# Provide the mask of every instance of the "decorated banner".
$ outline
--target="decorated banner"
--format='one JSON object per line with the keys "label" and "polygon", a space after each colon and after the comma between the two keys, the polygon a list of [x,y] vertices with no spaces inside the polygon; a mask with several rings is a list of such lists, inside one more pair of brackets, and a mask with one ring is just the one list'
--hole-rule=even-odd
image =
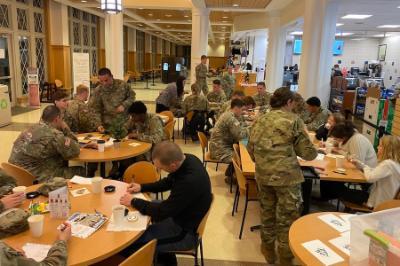
{"label": "decorated banner", "polygon": [[29,106],[35,108],[40,108],[40,102],[39,83],[38,72],[37,68],[29,67],[27,71],[28,91],[28,98]]}
{"label": "decorated banner", "polygon": [[89,58],[89,54],[87,53],[73,53],[73,82],[74,86],[73,90],[75,94],[76,93],[76,89],[78,85],[82,84],[85,85],[90,88],[90,71]]}

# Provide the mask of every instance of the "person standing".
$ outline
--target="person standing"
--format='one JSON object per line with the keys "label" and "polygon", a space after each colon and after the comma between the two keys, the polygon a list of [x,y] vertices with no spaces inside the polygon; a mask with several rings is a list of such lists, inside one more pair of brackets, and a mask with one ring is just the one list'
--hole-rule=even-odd
{"label": "person standing", "polygon": [[176,82],[169,83],[166,88],[162,91],[161,91],[159,95],[156,99],[156,113],[159,113],[165,111],[171,111],[174,113],[175,110],[181,108],[181,103],[183,98],[186,79],[185,77],[181,76],[179,76],[176,81]]}
{"label": "person standing", "polygon": [[227,99],[230,99],[235,86],[235,78],[233,74],[233,66],[228,66],[228,70],[227,73],[224,74],[221,81],[222,85],[222,88],[225,94]]}
{"label": "person standing", "polygon": [[275,263],[275,241],[277,241],[280,260],[280,265],[292,265],[292,256],[288,241],[288,232],[291,225],[300,215],[302,203],[301,184],[304,180],[297,156],[307,160],[312,160],[316,158],[317,152],[306,133],[304,125],[301,119],[291,111],[294,106],[293,95],[289,88],[283,87],[276,90],[271,98],[271,111],[260,116],[252,127],[247,148],[256,165],[255,177],[257,181],[261,211],[262,228],[261,232],[262,250],[267,262],[271,264]]}
{"label": "person standing", "polygon": [[201,62],[200,64],[196,66],[195,70],[196,74],[196,83],[205,96],[208,94],[207,76],[208,76],[207,57],[206,55],[202,55],[201,58]]}

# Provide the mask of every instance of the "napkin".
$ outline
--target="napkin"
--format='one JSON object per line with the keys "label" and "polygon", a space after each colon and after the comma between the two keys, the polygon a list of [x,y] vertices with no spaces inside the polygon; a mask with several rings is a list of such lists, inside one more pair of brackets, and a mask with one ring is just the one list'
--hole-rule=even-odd
{"label": "napkin", "polygon": [[51,247],[51,245],[46,245],[31,243],[26,243],[22,248],[25,253],[26,258],[30,258],[38,262],[39,262],[45,259]]}
{"label": "napkin", "polygon": [[92,184],[92,178],[87,178],[80,176],[76,175],[71,179],[70,180],[71,184],[72,183],[85,185]]}
{"label": "napkin", "polygon": [[148,224],[149,218],[149,216],[142,215],[140,212],[136,211],[130,211],[126,217],[133,215],[137,216],[139,218],[135,221],[129,221],[125,218],[121,224],[119,225],[115,225],[113,215],[111,215],[110,222],[108,223],[107,230],[108,231],[120,232],[125,231],[142,231],[146,229]]}

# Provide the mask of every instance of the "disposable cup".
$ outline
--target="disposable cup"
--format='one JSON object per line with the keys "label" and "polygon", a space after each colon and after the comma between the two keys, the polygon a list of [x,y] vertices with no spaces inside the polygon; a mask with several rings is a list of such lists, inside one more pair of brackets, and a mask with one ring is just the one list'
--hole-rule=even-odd
{"label": "disposable cup", "polygon": [[113,219],[115,225],[121,225],[124,219],[125,215],[125,211],[126,207],[123,205],[116,205],[112,207]]}
{"label": "disposable cup", "polygon": [[42,215],[33,215],[28,218],[28,221],[31,234],[34,237],[40,237],[43,233],[44,220],[44,216]]}
{"label": "disposable cup", "polygon": [[98,151],[100,152],[104,152],[105,146],[105,141],[103,140],[98,140],[97,143],[98,147]]}
{"label": "disposable cup", "polygon": [[345,156],[339,155],[337,155],[336,158],[336,168],[344,168],[345,162],[346,160]]}
{"label": "disposable cup", "polygon": [[101,177],[93,177],[92,180],[92,192],[96,194],[101,193],[102,189],[102,182],[103,178]]}

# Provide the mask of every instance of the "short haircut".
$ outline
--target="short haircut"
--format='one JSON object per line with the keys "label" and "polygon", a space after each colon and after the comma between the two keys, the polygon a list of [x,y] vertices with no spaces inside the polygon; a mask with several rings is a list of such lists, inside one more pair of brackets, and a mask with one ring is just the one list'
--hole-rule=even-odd
{"label": "short haircut", "polygon": [[258,81],[257,86],[263,86],[265,89],[266,85],[265,82],[259,82]]}
{"label": "short haircut", "polygon": [[199,90],[199,88],[197,84],[195,83],[191,85],[191,91],[194,92],[198,92]]}
{"label": "short haircut", "polygon": [[147,112],[147,108],[145,104],[141,101],[134,101],[130,107],[129,106],[128,113],[131,114],[146,114]]}
{"label": "short haircut", "polygon": [[217,79],[213,81],[213,84],[217,85],[221,85],[221,81]]}
{"label": "short haircut", "polygon": [[81,84],[77,86],[76,90],[76,94],[81,94],[89,91],[89,88],[85,85]]}
{"label": "short haircut", "polygon": [[252,107],[253,105],[253,109],[256,105],[256,103],[253,97],[249,96],[246,96],[243,100],[245,106],[251,105]]}
{"label": "short haircut", "polygon": [[182,151],[178,145],[172,142],[168,141],[163,141],[154,146],[152,153],[152,160],[158,159],[162,165],[170,165],[175,162],[184,160],[184,155]]}
{"label": "short haircut", "polygon": [[58,115],[59,117],[61,113],[60,109],[53,105],[48,105],[50,106],[45,107],[42,113],[41,119],[45,122],[52,122]]}
{"label": "short haircut", "polygon": [[101,68],[100,70],[99,68],[98,75],[98,76],[102,76],[107,75],[112,76],[112,74],[110,70],[111,69],[105,68]]}
{"label": "short haircut", "polygon": [[240,97],[244,97],[245,96],[243,91],[237,90],[233,91],[233,92],[231,96],[232,97],[236,96]]}
{"label": "short haircut", "polygon": [[272,108],[280,108],[286,105],[289,100],[293,100],[294,96],[294,94],[290,89],[289,87],[280,87],[274,92],[270,100],[270,104]]}
{"label": "short haircut", "polygon": [[236,107],[242,108],[244,105],[245,104],[243,100],[239,99],[233,99],[231,102],[231,109],[235,108]]}
{"label": "short haircut", "polygon": [[354,124],[350,121],[345,121],[344,123],[340,123],[335,125],[331,131],[330,134],[331,137],[343,139],[344,139],[346,143],[355,133],[356,132]]}
{"label": "short haircut", "polygon": [[207,56],[206,55],[202,55],[201,58],[201,60],[206,59],[207,59]]}
{"label": "short haircut", "polygon": [[309,97],[311,98],[307,99],[306,103],[311,106],[319,107],[321,106],[321,102],[319,98],[314,96],[315,97]]}
{"label": "short haircut", "polygon": [[68,98],[68,94],[63,90],[59,90],[61,89],[58,90],[53,94],[52,99],[53,97],[53,102],[62,100],[63,99]]}

